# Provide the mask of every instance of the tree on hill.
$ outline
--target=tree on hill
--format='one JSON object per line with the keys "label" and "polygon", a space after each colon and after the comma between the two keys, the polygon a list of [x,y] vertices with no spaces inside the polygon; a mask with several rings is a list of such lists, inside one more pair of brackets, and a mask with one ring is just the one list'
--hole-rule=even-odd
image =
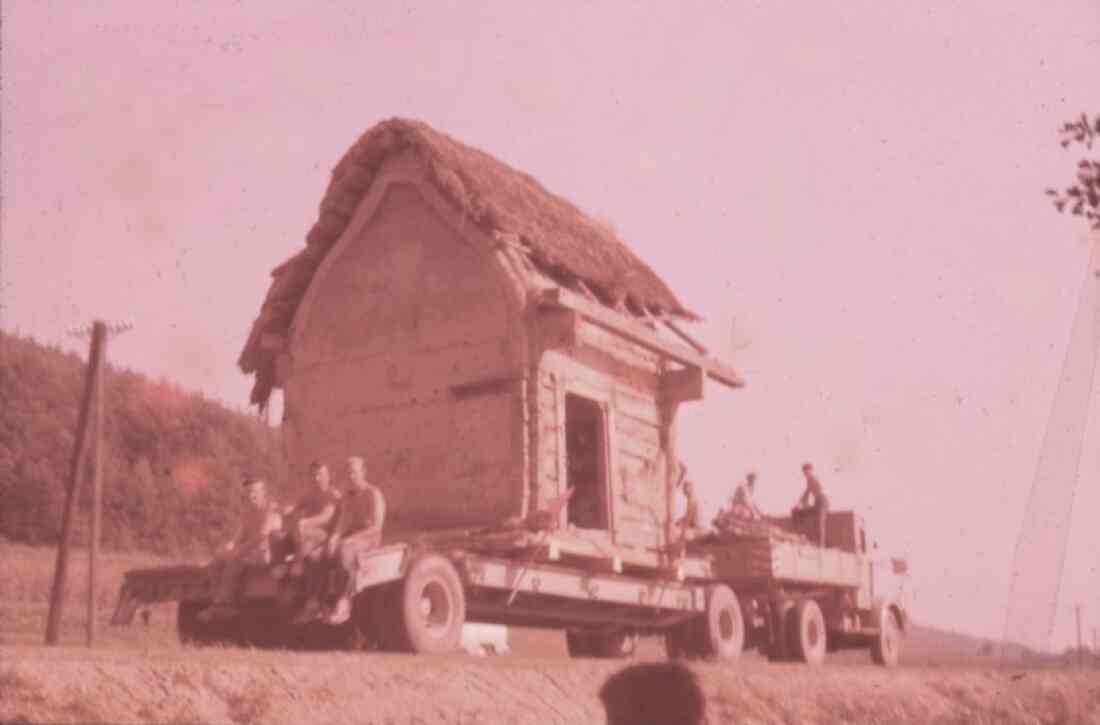
{"label": "tree on hill", "polygon": [[[246,473],[262,476],[279,492],[283,484],[284,469],[278,433],[256,420],[163,381],[153,381],[137,373],[108,367],[104,379],[103,545],[118,549],[139,549],[167,554],[204,553],[227,536],[242,506],[239,482]],[[32,544],[56,543],[75,436],[78,403],[83,382],[83,362],[78,356],[0,331],[0,448],[0,536]],[[78,543],[87,539],[87,516],[77,516],[74,534]],[[85,511],[89,502],[88,486],[82,486],[80,504]]]}
{"label": "tree on hill", "polygon": [[[1091,222],[1094,229],[1100,229],[1100,160],[1083,158],[1078,161],[1077,168],[1076,182],[1062,191],[1050,188],[1045,191],[1051,197],[1056,208],[1060,213],[1068,211],[1074,215],[1083,216]],[[1094,142],[1100,134],[1100,115],[1091,121],[1085,113],[1075,121],[1065,123],[1060,130],[1062,136],[1061,147],[1066,148],[1073,144],[1081,144],[1091,151]]]}

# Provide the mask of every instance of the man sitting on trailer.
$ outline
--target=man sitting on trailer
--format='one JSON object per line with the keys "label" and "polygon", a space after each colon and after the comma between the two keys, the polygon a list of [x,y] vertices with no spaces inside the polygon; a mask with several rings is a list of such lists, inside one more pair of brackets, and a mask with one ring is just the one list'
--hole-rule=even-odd
{"label": "man sitting on trailer", "polygon": [[749,472],[745,482],[737,486],[728,508],[721,510],[716,516],[713,523],[715,527],[720,533],[744,535],[764,535],[772,529],[772,525],[756,505],[754,499],[756,472]]}
{"label": "man sitting on trailer", "polygon": [[336,572],[336,584],[334,588],[340,597],[328,618],[329,623],[334,625],[343,624],[350,616],[359,554],[376,548],[380,545],[386,510],[385,499],[380,489],[367,481],[365,474],[365,461],[360,457],[355,456],[347,458],[347,474],[351,483],[342,500],[338,524],[328,542],[328,553]]}
{"label": "man sitting on trailer", "polygon": [[339,494],[330,487],[330,475],[327,465],[317,461],[310,464],[314,486],[287,515],[287,532],[295,550],[291,572],[293,576],[304,576],[303,586],[307,600],[296,620],[309,621],[317,617],[321,609],[319,598],[327,570],[322,560],[325,553],[325,547],[333,530]]}
{"label": "man sitting on trailer", "polygon": [[801,531],[803,526],[810,528],[818,545],[824,548],[826,532],[826,520],[829,507],[829,502],[823,491],[823,487],[813,472],[812,463],[803,463],[802,471],[806,479],[806,487],[796,505],[791,512],[792,523]]}
{"label": "man sitting on trailer", "polygon": [[278,510],[268,499],[265,482],[257,478],[246,477],[243,482],[248,504],[244,512],[238,533],[219,550],[212,572],[217,577],[212,605],[198,614],[200,621],[209,621],[220,616],[230,616],[235,613],[232,606],[241,574],[247,565],[265,566],[271,563],[270,538],[281,529],[282,523]]}
{"label": "man sitting on trailer", "polygon": [[731,502],[731,513],[735,518],[747,520],[760,520],[765,517],[754,501],[756,472],[748,472],[745,483],[737,486]]}

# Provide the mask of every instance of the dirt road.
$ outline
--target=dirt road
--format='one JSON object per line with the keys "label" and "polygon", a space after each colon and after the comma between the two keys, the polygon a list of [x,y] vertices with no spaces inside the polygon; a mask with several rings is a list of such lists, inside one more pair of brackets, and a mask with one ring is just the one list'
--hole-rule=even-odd
{"label": "dirt road", "polygon": [[[243,650],[85,649],[0,646],[0,723],[65,723],[372,723],[376,725],[519,723],[602,723],[605,717],[596,695],[603,681],[623,664],[591,660],[447,657],[443,659],[389,655],[262,652]],[[1063,723],[1100,724],[1100,679],[1093,673],[906,668],[890,672],[862,665],[809,668],[747,659],[730,666],[694,666],[704,688],[712,722],[762,725],[804,723]]]}

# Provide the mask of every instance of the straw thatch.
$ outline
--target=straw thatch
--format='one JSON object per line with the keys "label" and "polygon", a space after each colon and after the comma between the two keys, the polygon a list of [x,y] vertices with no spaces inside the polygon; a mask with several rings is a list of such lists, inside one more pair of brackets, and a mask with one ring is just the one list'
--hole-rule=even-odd
{"label": "straw thatch", "polygon": [[591,219],[568,201],[547,191],[532,177],[515,170],[483,152],[464,145],[420,122],[393,118],[369,129],[337,164],[320,206],[320,217],[308,234],[306,248],[272,271],[273,281],[238,363],[244,372],[257,374],[251,402],[265,405],[273,384],[273,350],[263,343],[267,334],[285,335],[320,262],[340,237],[385,160],[398,153],[412,150],[426,163],[429,181],[464,215],[491,236],[512,238],[540,272],[569,287],[579,282],[601,302],[636,315],[670,316],[696,320],[652,269],[635,256],[611,230]]}

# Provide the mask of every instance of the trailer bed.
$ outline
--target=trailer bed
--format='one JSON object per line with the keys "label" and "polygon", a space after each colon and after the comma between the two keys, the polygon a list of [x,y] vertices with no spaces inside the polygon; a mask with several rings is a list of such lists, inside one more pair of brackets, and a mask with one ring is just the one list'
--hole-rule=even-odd
{"label": "trailer bed", "polygon": [[711,558],[714,576],[730,585],[736,590],[757,589],[770,583],[848,587],[859,587],[863,576],[863,557],[840,549],[823,548],[816,545],[763,538],[754,538],[700,546]]}

